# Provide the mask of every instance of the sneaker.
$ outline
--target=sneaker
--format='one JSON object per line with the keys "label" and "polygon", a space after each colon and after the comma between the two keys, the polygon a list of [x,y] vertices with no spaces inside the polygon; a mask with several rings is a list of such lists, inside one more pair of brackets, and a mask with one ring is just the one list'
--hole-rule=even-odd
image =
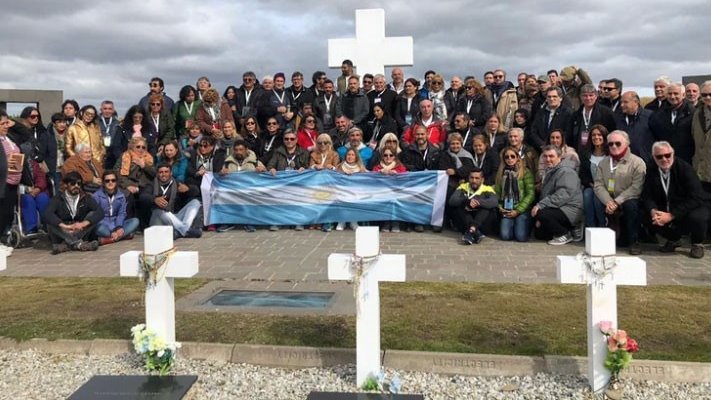
{"label": "sneaker", "polygon": [[701,244],[692,244],[691,247],[690,253],[689,255],[691,258],[700,259],[704,257],[704,246]]}
{"label": "sneaker", "polygon": [[576,225],[571,231],[571,235],[574,242],[581,242],[584,238],[584,222],[581,221],[581,222]]}
{"label": "sneaker", "polygon": [[202,232],[198,229],[192,228],[186,231],[184,235],[185,238],[199,238],[202,236]]}
{"label": "sneaker", "polygon": [[336,231],[343,231],[345,228],[345,223],[341,222],[338,222],[336,226]]}
{"label": "sneaker", "polygon": [[296,225],[294,229],[297,231],[302,231],[304,230],[304,226],[302,225]]}
{"label": "sneaker", "polygon": [[472,232],[468,231],[464,233],[462,237],[462,241],[467,245],[472,245],[475,241],[474,237]]}
{"label": "sneaker", "polygon": [[380,231],[383,232],[390,232],[391,230],[391,224],[388,222],[383,222],[380,228]]}
{"label": "sneaker", "polygon": [[222,224],[224,225],[220,225],[216,230],[217,232],[222,233],[230,231],[236,228],[236,226],[235,225],[227,224]]}
{"label": "sneaker", "polygon": [[275,225],[271,225],[269,228],[269,231],[273,231],[272,232],[280,230],[279,229],[279,227]]}
{"label": "sneaker", "polygon": [[570,243],[573,239],[569,234],[565,234],[563,235],[552,239],[547,242],[550,245],[562,245]]}
{"label": "sneaker", "polygon": [[433,232],[436,233],[441,233],[443,229],[443,227],[441,226],[433,226],[432,229]]}
{"label": "sneaker", "polygon": [[414,231],[420,233],[424,232],[424,227],[425,226],[417,224],[419,225],[415,225],[413,229]]}
{"label": "sneaker", "polygon": [[676,248],[681,246],[681,242],[679,241],[673,241],[667,240],[664,245],[658,248],[658,251],[664,253],[674,253]]}
{"label": "sneaker", "polygon": [[638,255],[642,254],[642,250],[641,246],[639,242],[635,242],[630,245],[628,251],[630,255]]}
{"label": "sneaker", "polygon": [[356,221],[352,221],[354,222],[350,222],[350,226],[352,230],[356,230],[359,226],[358,222]]}
{"label": "sneaker", "polygon": [[70,250],[69,246],[65,243],[62,243],[58,244],[53,244],[51,254],[55,255],[66,252]]}
{"label": "sneaker", "polygon": [[332,227],[331,223],[324,223],[326,224],[322,224],[321,229],[324,232],[331,232],[332,228]]}
{"label": "sneaker", "polygon": [[399,233],[401,230],[400,231],[400,226],[399,222],[395,221],[396,222],[392,222],[391,226],[391,230],[390,231],[395,233]]}
{"label": "sneaker", "polygon": [[81,241],[76,245],[75,249],[81,251],[95,251],[98,249],[99,245],[98,241]]}
{"label": "sneaker", "polygon": [[481,243],[486,236],[483,234],[477,229],[472,235],[474,244],[478,244]]}
{"label": "sneaker", "polygon": [[251,225],[245,225],[244,228],[245,231],[251,233],[256,231],[256,230],[255,226]]}

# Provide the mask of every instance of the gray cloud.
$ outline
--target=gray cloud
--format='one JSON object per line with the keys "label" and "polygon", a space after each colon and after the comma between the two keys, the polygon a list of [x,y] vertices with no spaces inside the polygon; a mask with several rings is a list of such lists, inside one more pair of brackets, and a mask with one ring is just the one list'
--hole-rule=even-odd
{"label": "gray cloud", "polygon": [[415,44],[415,66],[405,69],[406,75],[420,78],[426,69],[433,69],[448,77],[455,74],[480,76],[487,69],[504,68],[511,79],[519,71],[542,73],[551,68],[576,65],[589,71],[594,80],[616,76],[624,81],[626,87],[650,87],[654,78],[664,73],[679,81],[682,75],[697,75],[711,72],[711,46],[706,29],[711,23],[705,1],[691,0],[673,2],[654,0],[537,3],[520,0],[485,4],[451,0],[436,2],[393,0],[385,4],[375,1],[305,2],[261,1],[231,2],[224,0],[197,2],[185,0],[123,1],[119,2],[74,0],[48,3],[35,0],[5,4],[0,32],[0,46],[4,51],[0,71],[0,87],[62,89],[66,98],[76,98],[81,104],[97,103],[106,98],[114,98],[121,112],[145,94],[150,76],[163,76],[169,94],[174,97],[183,84],[194,84],[197,77],[206,74],[220,91],[230,84],[239,84],[243,71],[252,70],[259,76],[281,71],[287,74],[300,69],[309,84],[311,72],[324,69],[334,79],[340,72],[327,68],[327,39],[355,36],[354,9],[383,6],[386,11],[386,36],[413,35]]}

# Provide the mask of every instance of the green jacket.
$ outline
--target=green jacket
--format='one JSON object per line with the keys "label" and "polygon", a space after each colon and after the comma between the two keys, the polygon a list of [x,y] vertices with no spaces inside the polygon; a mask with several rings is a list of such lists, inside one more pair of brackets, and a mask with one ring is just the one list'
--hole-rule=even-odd
{"label": "green jacket", "polygon": [[[519,202],[515,206],[515,210],[520,214],[528,211],[532,208],[535,197],[535,184],[533,174],[526,168],[523,179],[518,179],[518,184],[520,195]],[[503,207],[503,195],[502,191],[503,189],[501,180],[498,176],[495,185],[495,190],[499,199],[499,205]]]}

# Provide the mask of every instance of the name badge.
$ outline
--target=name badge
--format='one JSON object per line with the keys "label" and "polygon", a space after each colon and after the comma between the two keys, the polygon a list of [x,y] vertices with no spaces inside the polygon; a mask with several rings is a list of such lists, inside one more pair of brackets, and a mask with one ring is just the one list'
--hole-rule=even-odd
{"label": "name badge", "polygon": [[375,98],[374,100],[374,104],[381,103],[382,99],[380,98]]}
{"label": "name badge", "polygon": [[105,147],[110,147],[111,143],[111,137],[109,136],[104,136],[103,138],[103,142]]}
{"label": "name badge", "polygon": [[607,189],[609,193],[613,194],[615,189],[615,179],[613,178],[609,178],[607,184]]}
{"label": "name badge", "polygon": [[191,120],[186,120],[185,123],[185,127],[186,129],[190,129],[192,126],[193,125],[193,121]]}
{"label": "name badge", "polygon": [[505,199],[504,200],[504,209],[507,210],[513,210],[513,199],[509,198]]}

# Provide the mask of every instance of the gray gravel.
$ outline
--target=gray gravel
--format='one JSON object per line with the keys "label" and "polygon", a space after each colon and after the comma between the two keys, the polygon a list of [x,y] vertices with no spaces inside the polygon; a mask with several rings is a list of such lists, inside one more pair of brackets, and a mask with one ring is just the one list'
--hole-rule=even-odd
{"label": "gray gravel", "polygon": [[[191,360],[178,357],[175,372],[179,374],[195,374],[199,376],[195,399],[253,399],[284,400],[305,399],[310,391],[354,391],[355,369],[352,365],[329,368],[314,368],[294,370],[262,367],[250,365]],[[36,400],[65,399],[93,375],[143,375],[141,360],[137,356],[129,354],[118,356],[57,355],[41,353],[33,350],[21,351],[1,350],[0,355],[0,369],[4,377],[0,380],[0,399],[17,399]],[[533,377],[473,377],[451,376],[414,372],[398,372],[402,382],[403,393],[422,393],[429,399],[592,399],[584,377],[558,375],[560,376],[540,374]],[[711,384],[672,384],[626,381],[624,399],[711,399]]]}

